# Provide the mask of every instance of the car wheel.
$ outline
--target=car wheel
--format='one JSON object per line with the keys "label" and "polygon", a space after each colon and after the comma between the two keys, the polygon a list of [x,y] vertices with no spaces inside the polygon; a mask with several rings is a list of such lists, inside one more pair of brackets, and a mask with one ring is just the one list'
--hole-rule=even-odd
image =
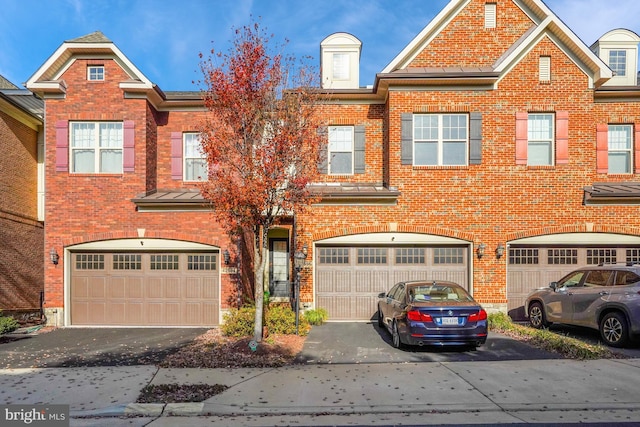
{"label": "car wheel", "polygon": [[392,338],[392,344],[394,348],[398,348],[398,349],[402,348],[402,343],[400,339],[400,336],[397,325],[397,322],[394,320],[392,324],[392,328],[391,332]]}
{"label": "car wheel", "polygon": [[377,319],[377,323],[380,328],[384,327],[383,316],[382,312],[379,306],[378,308]]}
{"label": "car wheel", "polygon": [[535,302],[530,305],[529,310],[529,321],[532,327],[539,329],[548,326],[542,306],[539,302]]}
{"label": "car wheel", "polygon": [[629,332],[625,316],[618,312],[610,312],[603,317],[600,323],[600,331],[603,341],[608,345],[614,347],[622,347],[628,342]]}

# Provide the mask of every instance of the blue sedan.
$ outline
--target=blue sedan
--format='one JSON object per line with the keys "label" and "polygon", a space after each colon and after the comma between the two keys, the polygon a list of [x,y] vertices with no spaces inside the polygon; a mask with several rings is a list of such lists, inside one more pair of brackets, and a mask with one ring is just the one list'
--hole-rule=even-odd
{"label": "blue sedan", "polygon": [[476,347],[486,342],[488,328],[486,312],[461,285],[445,281],[408,281],[397,283],[389,292],[379,294],[378,309],[378,325],[385,328],[391,333],[393,346],[399,349],[404,345],[470,345]]}

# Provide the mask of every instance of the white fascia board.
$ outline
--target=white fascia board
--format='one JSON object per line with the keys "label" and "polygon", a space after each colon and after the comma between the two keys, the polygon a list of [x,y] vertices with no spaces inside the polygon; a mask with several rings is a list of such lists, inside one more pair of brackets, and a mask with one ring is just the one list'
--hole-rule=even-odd
{"label": "white fascia board", "polygon": [[505,70],[514,66],[518,59],[522,57],[526,52],[530,51],[539,40],[545,31],[552,18],[548,17],[536,27],[518,47],[511,52],[498,63],[495,64],[494,69],[496,72],[503,73]]}
{"label": "white fascia board", "polygon": [[451,0],[440,12],[383,70],[382,73],[389,73],[397,69],[406,67],[421,51],[423,47],[429,44],[439,33],[457,14],[460,10],[468,4],[472,0]]}
{"label": "white fascia board", "polygon": [[67,49],[64,42],[45,62],[27,81],[24,85],[30,90],[33,86],[42,76],[58,59]]}
{"label": "white fascia board", "polygon": [[60,69],[56,70],[53,80],[57,80],[77,59],[106,58],[115,60],[130,77],[135,80],[139,80],[148,88],[153,87],[153,83],[119,50],[115,44],[111,43],[63,43],[31,77],[25,85],[29,89],[34,86],[51,67],[69,50],[79,49],[84,51],[94,49],[97,51],[111,50],[112,54],[106,54],[103,52],[96,55],[89,53],[85,53],[71,54],[70,57]]}

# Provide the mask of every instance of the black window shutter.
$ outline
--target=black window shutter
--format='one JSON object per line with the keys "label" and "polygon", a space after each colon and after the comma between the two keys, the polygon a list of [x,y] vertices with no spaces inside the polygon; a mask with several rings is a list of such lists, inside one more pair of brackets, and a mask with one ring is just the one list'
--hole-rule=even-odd
{"label": "black window shutter", "polygon": [[354,170],[355,174],[365,174],[365,128],[362,124],[354,127]]}
{"label": "black window shutter", "polygon": [[481,164],[482,152],[482,113],[476,112],[472,112],[470,115],[470,130],[469,153],[469,164]]}
{"label": "black window shutter", "polygon": [[401,165],[413,165],[413,113],[401,113]]}

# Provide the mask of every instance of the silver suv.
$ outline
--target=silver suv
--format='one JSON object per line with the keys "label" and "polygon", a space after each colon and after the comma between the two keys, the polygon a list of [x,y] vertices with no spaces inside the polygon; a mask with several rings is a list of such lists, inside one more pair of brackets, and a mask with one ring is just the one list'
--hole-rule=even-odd
{"label": "silver suv", "polygon": [[581,268],[570,273],[557,282],[551,282],[548,287],[534,291],[527,297],[524,308],[531,325],[536,328],[545,327],[554,322],[582,326],[599,330],[603,341],[610,346],[621,347],[627,344],[631,337],[640,333],[640,265],[602,264],[598,266]]}

